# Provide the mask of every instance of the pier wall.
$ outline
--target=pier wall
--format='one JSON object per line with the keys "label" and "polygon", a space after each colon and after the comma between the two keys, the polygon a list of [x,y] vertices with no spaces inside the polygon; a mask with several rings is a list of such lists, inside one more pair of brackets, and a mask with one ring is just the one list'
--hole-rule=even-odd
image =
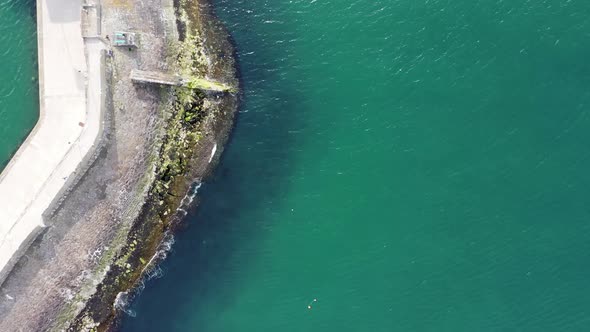
{"label": "pier wall", "polygon": [[40,115],[37,124],[0,176],[0,285],[28,246],[46,227],[43,216],[58,196],[67,190],[86,155],[95,147],[101,128],[101,69],[100,53],[103,47],[95,41],[90,47],[83,38],[81,24],[82,2],[67,0],[37,0],[37,32],[38,36]]}

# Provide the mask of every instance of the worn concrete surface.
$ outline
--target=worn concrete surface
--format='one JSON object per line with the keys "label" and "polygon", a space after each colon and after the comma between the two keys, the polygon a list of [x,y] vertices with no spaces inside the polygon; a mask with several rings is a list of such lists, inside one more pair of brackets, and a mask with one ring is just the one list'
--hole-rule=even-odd
{"label": "worn concrete surface", "polygon": [[99,65],[96,58],[100,53],[100,48],[93,41],[87,51],[91,58],[91,65],[89,69],[85,52],[85,47],[81,32],[81,2],[66,0],[45,0],[37,2],[40,98],[40,118],[35,128],[0,176],[0,217],[0,284],[21,253],[33,238],[34,232],[38,232],[45,224],[42,215],[66,183],[95,142],[100,128],[99,120],[100,106],[92,92],[87,100],[87,89],[100,92]]}
{"label": "worn concrete surface", "polygon": [[[45,220],[47,227],[25,252],[0,288],[0,331],[41,331],[50,330],[70,318],[84,305],[84,299],[94,292],[94,287],[101,279],[103,261],[122,244],[117,236],[134,222],[144,202],[153,172],[151,166],[159,151],[158,138],[163,135],[164,115],[162,101],[166,99],[166,92],[157,87],[135,87],[128,77],[133,68],[151,68],[167,71],[166,38],[176,39],[172,1],[164,0],[104,0],[102,11],[102,26],[103,36],[118,30],[141,30],[143,48],[131,52],[126,48],[113,48],[113,58],[106,58],[106,84],[94,73],[100,66],[94,66],[104,39],[87,38],[88,64],[87,73],[88,95],[82,105],[93,109],[98,104],[106,105],[107,122],[104,126],[105,138],[82,177],[73,183],[73,187]],[[57,13],[67,18],[63,24],[74,24],[75,13]],[[77,146],[84,147],[92,143],[82,135]],[[79,20],[80,1],[72,1],[76,6]],[[93,121],[89,114],[85,114],[84,121]],[[50,6],[47,16],[55,15]],[[66,0],[45,0],[51,2],[66,2]],[[79,35],[81,30],[79,21],[76,26]],[[104,95],[99,94],[103,86],[106,90]],[[87,124],[82,130],[88,130]]]}

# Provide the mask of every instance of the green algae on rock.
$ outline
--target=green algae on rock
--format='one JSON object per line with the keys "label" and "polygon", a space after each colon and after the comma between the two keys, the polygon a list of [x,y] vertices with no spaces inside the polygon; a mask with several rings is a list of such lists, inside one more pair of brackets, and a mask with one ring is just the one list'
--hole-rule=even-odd
{"label": "green algae on rock", "polygon": [[[197,85],[190,85],[186,87],[163,87],[162,98],[169,98],[165,112],[165,129],[158,158],[153,163],[154,175],[146,204],[124,239],[120,238],[125,245],[108,266],[107,275],[68,330],[103,331],[113,329],[120,311],[116,302],[128,293],[144,277],[150,273],[162,256],[161,246],[170,235],[171,231],[183,215],[180,207],[195,181],[199,182],[210,173],[216,163],[216,158],[222,150],[232,126],[237,103],[237,95],[228,93],[207,93],[199,90]],[[212,74],[220,82],[225,79],[228,83],[218,83],[225,89],[235,93],[237,84],[233,60],[225,56],[222,61],[213,49],[208,50],[202,41],[205,34],[218,47],[231,48],[222,29],[210,29],[212,23],[215,18],[195,2],[183,1],[176,4],[177,25],[184,27],[178,42],[169,44],[170,65],[174,70],[191,77],[201,77]]]}

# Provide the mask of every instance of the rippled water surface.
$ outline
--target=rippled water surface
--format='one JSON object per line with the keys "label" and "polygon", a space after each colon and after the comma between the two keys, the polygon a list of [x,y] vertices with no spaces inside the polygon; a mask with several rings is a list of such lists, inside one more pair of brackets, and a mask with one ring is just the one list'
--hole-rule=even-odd
{"label": "rippled water surface", "polygon": [[201,188],[202,205],[187,217],[187,227],[178,234],[172,255],[163,264],[164,278],[149,282],[141,297],[130,307],[138,316],[124,319],[124,331],[590,331],[590,148],[590,1],[386,0],[214,0],[217,10],[236,41],[243,80],[244,100],[235,133],[215,177]]}
{"label": "rippled water surface", "polygon": [[37,78],[38,73],[37,66],[37,50],[36,27],[34,0],[0,0],[0,170],[4,167],[18,147],[37,121],[39,112]]}

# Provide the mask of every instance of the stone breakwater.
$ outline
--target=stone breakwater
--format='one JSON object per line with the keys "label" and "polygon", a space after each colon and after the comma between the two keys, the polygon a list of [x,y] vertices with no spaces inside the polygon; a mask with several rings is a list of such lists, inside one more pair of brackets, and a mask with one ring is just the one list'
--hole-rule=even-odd
{"label": "stone breakwater", "polygon": [[0,330],[62,330],[83,331],[112,329],[121,310],[114,302],[141,281],[161,258],[162,247],[184,214],[178,206],[192,200],[183,200],[195,182],[201,182],[213,170],[230,132],[237,107],[237,95],[227,93],[206,93],[188,88],[133,84],[129,78],[131,70],[151,70],[205,77],[224,84],[237,86],[232,47],[224,30],[214,18],[209,4],[203,2],[146,0],[140,1],[103,0],[101,12],[102,35],[117,31],[133,31],[141,37],[138,49],[112,48],[104,37],[100,39],[113,54],[104,63],[106,129],[105,136],[85,173],[74,185],[64,200],[57,204],[48,217],[51,226],[35,240],[4,282],[0,290],[4,296],[0,300]]}

